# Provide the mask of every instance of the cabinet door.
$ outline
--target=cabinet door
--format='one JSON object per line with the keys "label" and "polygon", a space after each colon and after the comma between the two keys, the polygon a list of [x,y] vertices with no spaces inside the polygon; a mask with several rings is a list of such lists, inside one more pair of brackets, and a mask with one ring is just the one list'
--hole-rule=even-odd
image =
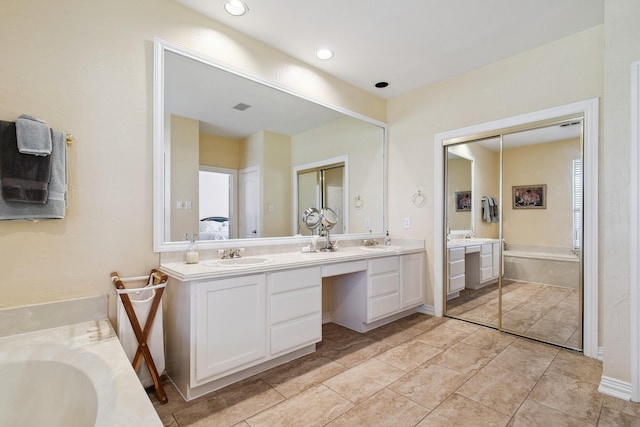
{"label": "cabinet door", "polygon": [[270,354],[273,356],[290,351],[321,341],[322,337],[322,288],[321,271],[319,267],[314,267],[271,273],[269,277],[269,320]]}
{"label": "cabinet door", "polygon": [[421,252],[420,254],[402,255],[401,260],[401,304],[402,308],[418,305],[424,303],[424,256]]}
{"label": "cabinet door", "polygon": [[197,381],[226,375],[258,363],[266,357],[266,311],[265,278],[264,274],[203,282],[196,285],[196,314],[195,321],[196,337],[195,346],[196,352],[195,369],[195,377]]}

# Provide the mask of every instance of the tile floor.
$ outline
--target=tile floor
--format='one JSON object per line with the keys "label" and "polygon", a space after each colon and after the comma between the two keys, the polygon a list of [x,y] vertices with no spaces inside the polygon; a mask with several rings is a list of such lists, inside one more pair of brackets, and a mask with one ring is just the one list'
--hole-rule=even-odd
{"label": "tile floor", "polygon": [[[502,309],[503,313],[502,322],[503,329],[523,334],[527,336],[575,349],[579,348],[579,290],[555,286],[526,282],[504,281],[502,295]],[[498,291],[497,284],[487,286],[478,290],[463,290],[459,297],[447,301],[447,313],[452,316],[470,321],[497,327],[498,323]]]}
{"label": "tile floor", "polygon": [[365,334],[360,334],[332,323],[323,325],[323,340],[314,353],[189,402],[183,400],[169,381],[165,380],[169,403],[161,406],[150,391],[150,397],[165,426],[293,426],[297,427],[318,426],[394,426],[640,426],[640,403],[631,403],[600,394],[597,389],[601,374],[601,363],[573,352],[546,345],[454,319],[415,314]]}

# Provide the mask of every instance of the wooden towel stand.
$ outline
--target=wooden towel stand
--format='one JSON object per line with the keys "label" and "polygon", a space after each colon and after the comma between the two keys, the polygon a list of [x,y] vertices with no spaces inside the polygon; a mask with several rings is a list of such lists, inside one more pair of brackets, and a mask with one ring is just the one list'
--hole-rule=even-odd
{"label": "wooden towel stand", "polygon": [[[128,294],[129,290],[126,290],[123,281],[116,272],[111,272],[111,278],[121,299],[128,318],[130,322],[136,338],[138,342],[138,346],[132,364],[133,368],[137,372],[140,366],[141,359],[144,358],[155,387],[156,395],[161,403],[165,404],[168,400],[150,351],[147,342],[158,308],[160,305],[164,289],[166,287],[168,276],[156,269],[152,269],[149,275],[147,290],[156,290],[144,328],[141,327]],[[145,279],[144,276],[123,280],[136,280]]]}

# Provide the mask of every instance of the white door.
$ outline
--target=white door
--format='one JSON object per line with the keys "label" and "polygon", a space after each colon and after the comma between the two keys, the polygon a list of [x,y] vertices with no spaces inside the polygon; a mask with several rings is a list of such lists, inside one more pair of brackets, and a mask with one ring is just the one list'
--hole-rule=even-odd
{"label": "white door", "polygon": [[259,209],[259,187],[260,187],[258,166],[240,170],[240,183],[239,187],[240,197],[239,216],[240,234],[242,238],[253,238],[260,237],[261,233],[259,229],[260,222]]}

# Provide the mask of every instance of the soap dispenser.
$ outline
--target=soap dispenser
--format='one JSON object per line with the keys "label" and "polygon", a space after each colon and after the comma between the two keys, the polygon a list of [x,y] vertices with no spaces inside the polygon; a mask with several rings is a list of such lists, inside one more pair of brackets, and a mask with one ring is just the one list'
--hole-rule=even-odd
{"label": "soap dispenser", "polygon": [[387,246],[391,246],[391,241],[388,230],[384,239],[384,245]]}
{"label": "soap dispenser", "polygon": [[186,263],[189,264],[195,264],[199,262],[199,251],[198,247],[195,242],[195,234],[192,234],[191,237],[189,246],[186,253]]}

